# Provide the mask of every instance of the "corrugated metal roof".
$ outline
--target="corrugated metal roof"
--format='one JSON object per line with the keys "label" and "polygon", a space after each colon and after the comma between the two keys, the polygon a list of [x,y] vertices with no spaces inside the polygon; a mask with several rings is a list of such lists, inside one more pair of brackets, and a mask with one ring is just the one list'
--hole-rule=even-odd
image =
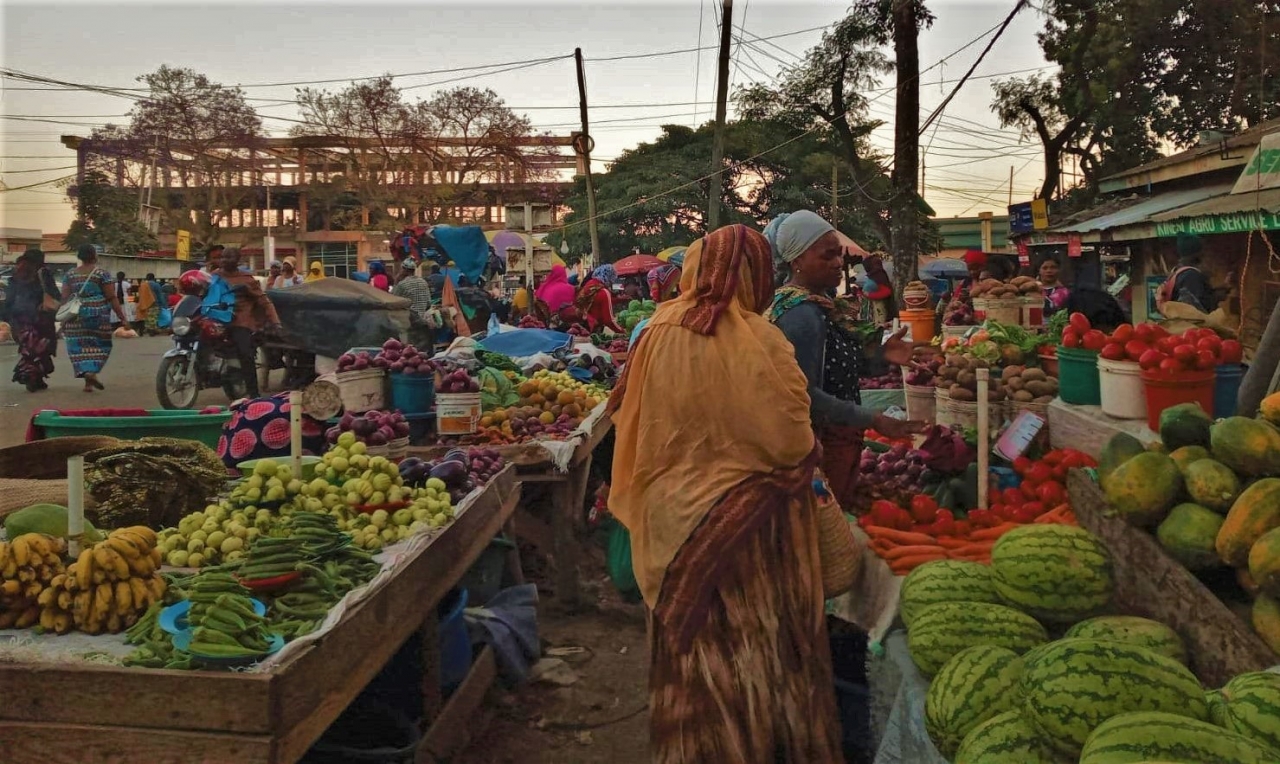
{"label": "corrugated metal roof", "polygon": [[1049,227],[1052,232],[1073,233],[1086,233],[1096,231],[1105,231],[1132,225],[1150,222],[1154,215],[1198,203],[1210,198],[1229,193],[1234,183],[1226,183],[1196,188],[1165,192],[1137,201],[1133,204],[1097,217],[1087,218],[1071,223]]}
{"label": "corrugated metal roof", "polygon": [[1211,198],[1201,202],[1150,216],[1153,222],[1161,222],[1208,215],[1219,215],[1239,213],[1249,213],[1261,209],[1269,212],[1280,213],[1280,189],[1268,189],[1259,193],[1227,194]]}
{"label": "corrugated metal roof", "polygon": [[[1139,175],[1164,166],[1173,165],[1193,160],[1200,157],[1219,153],[1223,147],[1217,144],[1208,146],[1196,146],[1174,154],[1162,157],[1142,165],[1127,169],[1099,179],[1103,182]],[[1245,146],[1254,146],[1261,140],[1261,136],[1274,130],[1280,129],[1280,119],[1273,119],[1259,124],[1226,139],[1225,146],[1228,150]],[[1240,163],[1248,160],[1245,156]]]}

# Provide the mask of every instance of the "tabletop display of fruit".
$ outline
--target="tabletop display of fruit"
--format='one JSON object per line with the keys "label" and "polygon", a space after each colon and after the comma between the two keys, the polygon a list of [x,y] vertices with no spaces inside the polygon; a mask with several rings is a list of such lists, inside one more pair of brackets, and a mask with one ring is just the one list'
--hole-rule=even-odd
{"label": "tabletop display of fruit", "polygon": [[516,387],[521,401],[515,406],[485,412],[479,421],[479,431],[462,442],[494,445],[519,443],[535,439],[563,439],[572,433],[593,408],[607,397],[607,392],[598,386],[580,382],[567,373],[543,370],[534,373],[532,377]]}

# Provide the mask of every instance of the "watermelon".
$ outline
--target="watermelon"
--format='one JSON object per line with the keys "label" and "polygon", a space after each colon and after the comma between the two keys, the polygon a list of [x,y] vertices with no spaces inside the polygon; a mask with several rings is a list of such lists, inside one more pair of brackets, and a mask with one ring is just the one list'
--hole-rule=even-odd
{"label": "watermelon", "polygon": [[930,738],[941,753],[950,759],[954,755],[967,734],[980,723],[1006,711],[1013,710],[1014,690],[1018,684],[1022,667],[1021,659],[1011,650],[990,645],[977,645],[961,651],[946,662],[930,684],[925,701],[925,725]]}
{"label": "watermelon", "polygon": [[1156,536],[1162,547],[1176,560],[1188,569],[1195,571],[1221,567],[1222,563],[1217,552],[1216,541],[1225,519],[1222,515],[1198,504],[1185,503],[1175,506],[1157,528]]}
{"label": "watermelon", "polygon": [[1074,764],[1074,759],[1060,755],[1043,747],[1039,735],[1018,711],[1010,711],[998,715],[978,725],[966,736],[954,758],[954,764]]}
{"label": "watermelon", "polygon": [[1163,712],[1202,721],[1209,717],[1204,692],[1194,674],[1177,661],[1141,647],[1091,639],[1071,638],[1057,641],[1026,659],[1020,686],[1024,714],[1033,727],[1044,736],[1048,745],[1064,755],[1079,755],[1090,733],[1105,720],[1118,714],[1139,711]]}
{"label": "watermelon", "polygon": [[1225,704],[1225,700],[1221,690],[1210,690],[1205,692],[1205,699],[1209,714],[1209,721],[1217,726],[1226,727]]}
{"label": "watermelon", "polygon": [[1186,666],[1188,661],[1185,645],[1177,633],[1170,627],[1155,620],[1134,616],[1115,615],[1098,617],[1083,621],[1072,627],[1064,634],[1064,638],[1082,638],[1116,642],[1143,647],[1171,658]]}
{"label": "watermelon", "polygon": [[930,605],[919,611],[908,633],[908,649],[914,664],[927,676],[933,676],[955,655],[968,647],[984,644],[1003,647],[1020,654],[1048,641],[1048,634],[1042,625],[1028,615],[1012,608],[990,603],[956,602]]}
{"label": "watermelon", "polygon": [[1045,621],[1069,623],[1098,611],[1110,601],[1114,587],[1112,560],[1103,543],[1086,530],[1071,526],[1045,524],[1021,526],[1003,535],[993,547],[991,565],[992,579],[996,592],[1004,602]]}
{"label": "watermelon", "polygon": [[916,614],[926,606],[944,602],[975,602],[998,603],[999,599],[991,582],[991,573],[988,565],[965,561],[939,560],[922,564],[910,572],[903,581],[900,594],[900,614],[905,625],[910,628]]}
{"label": "watermelon", "polygon": [[1258,743],[1280,751],[1280,674],[1265,672],[1253,672],[1235,676],[1220,691],[1223,704],[1221,710],[1221,726],[1240,734]]}
{"label": "watermelon", "polygon": [[1078,764],[1133,764],[1156,761],[1186,762],[1197,764],[1275,764],[1280,761],[1280,753],[1245,737],[1209,723],[1163,712],[1129,712],[1116,715],[1098,725],[1086,742]]}

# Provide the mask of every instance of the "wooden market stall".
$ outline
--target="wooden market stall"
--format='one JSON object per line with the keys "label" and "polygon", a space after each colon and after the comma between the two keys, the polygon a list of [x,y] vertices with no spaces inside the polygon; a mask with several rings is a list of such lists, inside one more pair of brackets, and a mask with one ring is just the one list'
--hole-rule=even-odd
{"label": "wooden market stall", "polygon": [[418,750],[422,762],[460,744],[459,723],[478,705],[495,674],[492,653],[486,649],[447,704],[442,703],[436,607],[509,522],[521,497],[515,467],[509,465],[461,506],[455,521],[422,544],[415,544],[358,598],[349,598],[337,624],[269,670],[258,672],[178,671],[120,667],[81,661],[0,663],[0,759],[7,763],[89,764],[130,759],[155,763],[281,764],[298,761],[416,630],[422,633],[424,674],[422,686],[428,730]]}

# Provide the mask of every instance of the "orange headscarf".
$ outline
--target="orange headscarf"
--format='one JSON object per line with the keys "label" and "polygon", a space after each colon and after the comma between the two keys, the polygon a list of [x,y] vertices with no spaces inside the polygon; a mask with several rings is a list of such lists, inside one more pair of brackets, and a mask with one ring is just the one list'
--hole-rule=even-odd
{"label": "orange headscarf", "polygon": [[[811,426],[806,382],[785,336],[761,315],[772,299],[773,270],[768,242],[762,235],[740,224],[719,229],[687,249],[680,296],[660,306],[633,351],[610,403],[616,435],[609,507],[631,533],[633,568],[645,601],[681,640],[689,640],[717,582],[717,569],[771,512],[786,511],[797,497],[811,501],[815,443]],[[699,572],[664,584],[665,576],[679,553],[682,569]],[[699,542],[682,550],[697,528]]]}

